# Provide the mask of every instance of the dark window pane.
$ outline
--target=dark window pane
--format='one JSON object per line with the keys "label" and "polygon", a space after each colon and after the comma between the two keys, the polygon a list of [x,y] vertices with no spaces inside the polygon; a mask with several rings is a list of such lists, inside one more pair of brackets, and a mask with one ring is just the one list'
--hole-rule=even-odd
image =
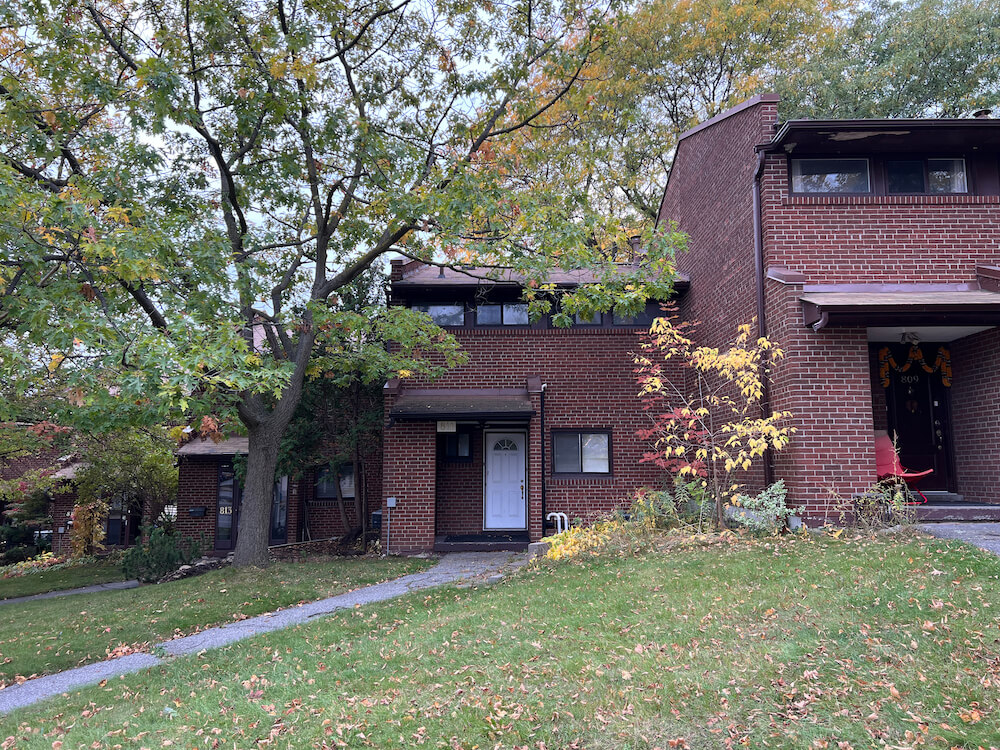
{"label": "dark window pane", "polygon": [[503,321],[504,325],[527,325],[529,322],[528,307],[526,304],[505,304],[503,307]]}
{"label": "dark window pane", "polygon": [[232,537],[233,518],[235,510],[235,481],[233,472],[231,467],[223,467],[220,471],[220,478],[218,490],[216,542],[225,541],[230,541]]}
{"label": "dark window pane", "polygon": [[574,316],[574,320],[577,325],[600,325],[602,321],[602,314],[598,312],[588,319],[579,314]]}
{"label": "dark window pane", "polygon": [[270,539],[273,543],[282,543],[287,540],[287,512],[288,480],[287,476],[279,479],[275,484],[272,501]]}
{"label": "dark window pane", "polygon": [[559,473],[580,473],[582,469],[580,447],[580,433],[553,433],[553,471]]}
{"label": "dark window pane", "polygon": [[[337,499],[335,480],[336,474],[327,468],[322,468],[317,473],[315,496],[318,499]],[[355,497],[354,469],[352,464],[348,464],[341,467],[339,476],[342,497],[351,498]]]}
{"label": "dark window pane", "polygon": [[792,159],[792,190],[797,193],[870,193],[869,171],[867,159]]}
{"label": "dark window pane", "polygon": [[122,526],[123,526],[121,518],[109,518],[107,524],[107,529],[105,543],[109,545],[118,545],[122,544]]}
{"label": "dark window pane", "polygon": [[501,305],[480,305],[477,309],[477,323],[480,325],[499,325],[502,323],[501,314]]}
{"label": "dark window pane", "polygon": [[964,159],[929,159],[928,164],[929,192],[934,193],[964,193],[968,191]]}
{"label": "dark window pane", "polygon": [[924,165],[922,160],[898,160],[886,162],[887,180],[887,189],[889,193],[924,193]]}
{"label": "dark window pane", "polygon": [[650,326],[655,315],[648,305],[645,310],[634,316],[625,316],[615,313],[613,316],[613,321],[615,325],[632,326]]}

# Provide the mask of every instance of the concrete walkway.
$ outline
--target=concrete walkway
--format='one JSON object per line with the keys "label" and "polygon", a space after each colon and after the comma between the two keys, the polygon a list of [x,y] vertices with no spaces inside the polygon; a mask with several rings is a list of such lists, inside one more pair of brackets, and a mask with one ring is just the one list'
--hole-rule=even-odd
{"label": "concrete walkway", "polygon": [[121,590],[134,588],[139,586],[138,580],[131,580],[129,581],[113,582],[93,585],[72,589],[48,592],[39,594],[6,599],[0,600],[0,605],[20,603],[35,600],[46,599],[81,594],[93,593],[110,590]]}
{"label": "concrete walkway", "polygon": [[307,604],[208,629],[195,634],[161,643],[156,649],[165,655],[138,653],[38,678],[0,690],[0,715],[102,680],[139,671],[162,663],[165,659],[222,647],[247,638],[304,623],[339,610],[395,598],[411,592],[471,578],[494,578],[501,570],[517,567],[528,561],[526,555],[507,552],[479,553],[450,553],[431,569]]}
{"label": "concrete walkway", "polygon": [[930,535],[940,538],[960,540],[969,543],[994,554],[1000,555],[1000,523],[982,522],[974,522],[970,523],[926,523],[919,526],[922,531]]}

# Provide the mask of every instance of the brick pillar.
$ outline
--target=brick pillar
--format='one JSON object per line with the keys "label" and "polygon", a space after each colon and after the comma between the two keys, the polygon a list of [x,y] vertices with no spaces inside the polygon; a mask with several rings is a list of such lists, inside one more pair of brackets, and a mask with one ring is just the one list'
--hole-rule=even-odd
{"label": "brick pillar", "polygon": [[767,285],[769,308],[769,335],[786,353],[776,369],[771,390],[772,409],[791,411],[797,431],[788,447],[775,456],[775,479],[784,479],[789,495],[789,504],[799,507],[804,521],[809,525],[838,524],[849,519],[852,497],[870,488],[876,480],[870,363],[865,327],[831,327],[815,332],[804,326],[798,297],[802,290],[801,284],[785,284],[769,279]]}
{"label": "brick pillar", "polygon": [[[432,422],[398,422],[384,431],[382,548],[392,554],[402,554],[432,551],[434,546],[436,490],[436,424]],[[398,505],[390,510],[386,504],[387,497],[395,497]],[[386,397],[387,412],[393,399]]]}
{"label": "brick pillar", "polygon": [[543,536],[542,497],[542,481],[541,460],[542,456],[541,409],[541,400],[539,391],[530,394],[531,404],[535,415],[529,422],[527,434],[527,462],[528,498],[527,508],[529,537],[531,541],[537,541]]}

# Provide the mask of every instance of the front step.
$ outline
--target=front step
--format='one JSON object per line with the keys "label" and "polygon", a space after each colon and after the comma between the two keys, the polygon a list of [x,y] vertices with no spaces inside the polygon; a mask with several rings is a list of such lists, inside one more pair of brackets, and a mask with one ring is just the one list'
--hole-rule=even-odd
{"label": "front step", "polygon": [[960,522],[975,521],[1000,521],[1000,505],[959,503],[937,503],[933,501],[916,507],[916,521],[921,522],[943,522],[956,521]]}
{"label": "front step", "polygon": [[529,539],[527,532],[522,534],[514,533],[491,533],[460,535],[436,535],[433,551],[437,553],[456,552],[523,551],[527,550]]}

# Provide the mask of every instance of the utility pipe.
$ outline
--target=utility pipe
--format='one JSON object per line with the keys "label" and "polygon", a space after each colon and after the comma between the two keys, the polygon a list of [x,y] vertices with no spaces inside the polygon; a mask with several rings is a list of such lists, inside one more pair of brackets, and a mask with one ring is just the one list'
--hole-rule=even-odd
{"label": "utility pipe", "polygon": [[[757,163],[753,179],[752,208],[756,294],[756,312],[758,323],[758,335],[762,338],[767,336],[765,312],[765,279],[762,216],[761,183],[765,165],[766,155],[762,150],[757,152]],[[773,458],[771,451],[766,449],[763,469],[765,486],[770,486],[774,481]],[[765,378],[762,384],[761,409],[763,416],[769,416],[771,412],[769,379]]]}

